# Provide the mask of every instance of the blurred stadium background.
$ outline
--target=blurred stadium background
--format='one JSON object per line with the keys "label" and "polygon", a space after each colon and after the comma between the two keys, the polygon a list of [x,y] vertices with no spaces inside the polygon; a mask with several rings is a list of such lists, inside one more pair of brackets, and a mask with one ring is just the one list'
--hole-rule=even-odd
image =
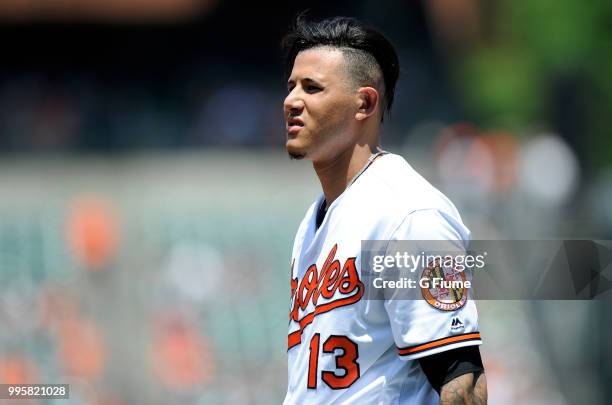
{"label": "blurred stadium background", "polygon": [[[312,1],[308,4],[262,3],[233,0],[0,0],[0,379],[2,383],[71,383],[71,400],[45,401],[49,404],[280,404],[286,387],[286,323],[288,311],[290,249],[294,232],[306,208],[320,191],[308,162],[290,162],[284,153],[283,90],[279,41],[296,12],[309,6],[312,16],[353,15],[381,27],[399,49],[403,69],[392,118],[384,127],[383,148],[401,154],[456,202],[475,239],[612,238],[612,141],[608,122],[612,104],[612,2],[480,0],[378,1]],[[479,304],[491,404],[612,404],[611,304],[603,301],[484,301]]]}

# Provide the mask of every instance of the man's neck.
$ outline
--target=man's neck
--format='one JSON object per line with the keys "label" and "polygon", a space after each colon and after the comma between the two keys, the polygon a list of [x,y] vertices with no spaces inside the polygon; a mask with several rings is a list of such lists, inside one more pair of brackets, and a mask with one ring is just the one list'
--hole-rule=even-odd
{"label": "man's neck", "polygon": [[314,168],[321,183],[327,207],[329,207],[333,201],[341,195],[347,187],[352,179],[364,168],[372,154],[379,150],[377,146],[373,144],[358,144],[352,149],[348,149],[330,161],[313,163]]}

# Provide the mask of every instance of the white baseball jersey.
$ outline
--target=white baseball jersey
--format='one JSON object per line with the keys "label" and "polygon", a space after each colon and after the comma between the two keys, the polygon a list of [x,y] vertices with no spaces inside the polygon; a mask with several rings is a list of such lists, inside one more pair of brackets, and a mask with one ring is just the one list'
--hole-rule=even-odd
{"label": "white baseball jersey", "polygon": [[[361,240],[409,240],[420,241],[435,240],[448,241],[461,251],[465,251],[470,235],[453,204],[414,170],[401,156],[386,154],[377,158],[328,208],[325,218],[317,230],[316,223],[317,210],[324,198],[323,194],[309,208],[297,232],[292,253],[291,297],[288,342],[288,390],[284,404],[420,404],[439,403],[439,396],[429,383],[416,359],[458,347],[481,344],[476,308],[472,299],[463,302],[458,308],[441,310],[424,298],[369,300],[363,299],[364,286],[361,277]],[[415,250],[421,249],[415,241]]]}

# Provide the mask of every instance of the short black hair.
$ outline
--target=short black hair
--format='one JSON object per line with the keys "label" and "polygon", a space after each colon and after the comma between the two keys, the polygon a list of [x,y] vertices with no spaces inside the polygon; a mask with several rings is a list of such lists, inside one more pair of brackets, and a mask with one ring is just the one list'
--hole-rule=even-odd
{"label": "short black hair", "polygon": [[382,33],[354,18],[348,17],[337,17],[316,21],[307,20],[304,13],[297,15],[293,28],[285,37],[281,43],[285,54],[285,73],[286,79],[290,76],[296,56],[299,52],[316,47],[331,47],[342,51],[352,76],[361,85],[373,85],[376,78],[382,73],[382,78],[384,82],[384,107],[389,112],[393,102],[395,87],[399,74],[399,62],[397,54],[392,44]]}

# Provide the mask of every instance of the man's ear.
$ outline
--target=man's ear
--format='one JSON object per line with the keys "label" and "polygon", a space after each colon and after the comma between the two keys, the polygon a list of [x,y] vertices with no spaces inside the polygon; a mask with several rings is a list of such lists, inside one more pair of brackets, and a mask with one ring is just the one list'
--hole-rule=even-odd
{"label": "man's ear", "polygon": [[359,121],[363,120],[373,115],[377,112],[379,101],[379,93],[375,88],[371,87],[362,87],[358,89],[359,107],[357,112],[355,118]]}

